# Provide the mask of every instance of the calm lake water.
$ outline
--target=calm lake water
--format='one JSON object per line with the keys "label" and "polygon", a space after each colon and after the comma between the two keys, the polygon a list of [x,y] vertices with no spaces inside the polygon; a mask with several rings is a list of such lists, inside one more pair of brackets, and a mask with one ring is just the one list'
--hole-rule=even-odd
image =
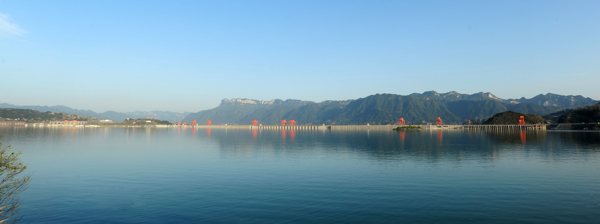
{"label": "calm lake water", "polygon": [[23,152],[22,159],[34,176],[29,189],[21,194],[23,223],[596,223],[600,222],[600,132],[519,132],[497,133],[458,131],[269,131],[175,128],[48,128],[2,127],[0,134],[5,136],[4,143],[12,145],[14,150]]}

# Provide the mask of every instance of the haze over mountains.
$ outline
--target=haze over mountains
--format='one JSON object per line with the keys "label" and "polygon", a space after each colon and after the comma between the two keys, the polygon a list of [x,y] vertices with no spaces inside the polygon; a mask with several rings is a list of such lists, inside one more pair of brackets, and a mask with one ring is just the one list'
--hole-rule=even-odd
{"label": "haze over mountains", "polygon": [[0,108],[30,109],[36,110],[42,112],[48,112],[46,111],[54,112],[58,112],[88,117],[95,117],[101,119],[107,119],[112,120],[117,122],[121,122],[127,118],[154,118],[162,120],[166,120],[172,122],[176,122],[186,117],[190,112],[181,113],[166,111],[145,111],[125,112],[107,111],[102,113],[98,113],[94,111],[88,110],[81,110],[59,105],[57,106],[22,106],[4,103],[0,103]]}
{"label": "haze over mountains", "polygon": [[436,117],[441,117],[445,124],[460,124],[470,119],[483,119],[488,118],[498,113],[510,110],[522,113],[544,115],[570,108],[582,107],[595,104],[599,101],[581,96],[566,96],[549,93],[544,95],[539,95],[530,99],[523,98],[517,99],[501,99],[490,93],[461,94],[453,91],[441,94],[434,91],[423,92],[403,96],[394,94],[377,94],[354,100],[314,102],[297,100],[280,100],[262,101],[246,99],[224,99],[218,107],[190,114],[181,121],[190,122],[194,120],[200,123],[211,120],[213,124],[251,124],[251,120],[257,120],[260,124],[271,125],[278,124],[280,120],[287,120],[294,119],[300,124],[311,124],[315,125],[326,124],[395,124],[401,116],[410,124],[421,124],[435,121]]}

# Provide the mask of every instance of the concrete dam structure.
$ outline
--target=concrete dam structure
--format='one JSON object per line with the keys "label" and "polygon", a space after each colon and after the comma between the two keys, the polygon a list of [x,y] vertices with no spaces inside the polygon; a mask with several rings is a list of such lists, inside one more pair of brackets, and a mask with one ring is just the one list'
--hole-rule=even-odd
{"label": "concrete dam structure", "polygon": [[[302,125],[290,126],[268,125],[260,125],[256,126],[250,125],[176,125],[172,126],[163,126],[167,127],[206,128],[221,129],[248,129],[271,130],[391,130],[401,126],[397,125]],[[546,125],[421,125],[412,127],[419,127],[422,129],[434,130],[443,129],[458,129],[471,130],[494,131],[532,130],[546,130]]]}

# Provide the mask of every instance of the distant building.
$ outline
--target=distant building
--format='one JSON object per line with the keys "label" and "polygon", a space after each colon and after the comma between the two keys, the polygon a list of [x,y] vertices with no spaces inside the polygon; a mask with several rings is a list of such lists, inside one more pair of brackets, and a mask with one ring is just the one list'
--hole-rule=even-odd
{"label": "distant building", "polygon": [[14,126],[23,126],[27,124],[26,122],[20,121],[0,121],[0,125],[5,126],[9,126],[7,125]]}
{"label": "distant building", "polygon": [[85,121],[79,121],[74,120],[70,121],[52,121],[48,124],[53,125],[85,125],[89,122]]}

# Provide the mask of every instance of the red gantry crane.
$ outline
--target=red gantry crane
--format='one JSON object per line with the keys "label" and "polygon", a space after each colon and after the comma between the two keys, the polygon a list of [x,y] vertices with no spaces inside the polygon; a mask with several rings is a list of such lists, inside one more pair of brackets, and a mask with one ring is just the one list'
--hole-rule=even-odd
{"label": "red gantry crane", "polygon": [[295,120],[291,120],[289,121],[290,125],[291,126],[295,126],[296,124]]}
{"label": "red gantry crane", "polygon": [[402,118],[400,118],[399,121],[399,126],[404,126],[405,124],[405,120]]}
{"label": "red gantry crane", "polygon": [[286,120],[282,120],[281,122],[281,126],[286,126],[287,121]]}
{"label": "red gantry crane", "polygon": [[526,125],[524,116],[520,116],[519,123],[519,125]]}
{"label": "red gantry crane", "polygon": [[442,125],[442,120],[439,116],[436,120],[436,125],[439,125],[437,126]]}
{"label": "red gantry crane", "polygon": [[258,122],[255,120],[253,120],[252,123],[253,126],[258,126]]}

